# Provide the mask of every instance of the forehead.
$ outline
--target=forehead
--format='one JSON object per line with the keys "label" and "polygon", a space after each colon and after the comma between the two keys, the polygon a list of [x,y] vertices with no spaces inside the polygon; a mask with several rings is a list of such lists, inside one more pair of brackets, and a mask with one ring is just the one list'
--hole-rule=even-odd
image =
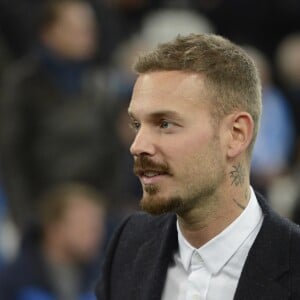
{"label": "forehead", "polygon": [[164,110],[176,109],[178,110],[190,107],[194,108],[207,106],[207,101],[208,97],[204,83],[204,75],[192,73],[187,73],[180,71],[158,71],[140,75],[137,80],[134,87],[131,101],[129,107],[129,114],[137,114],[145,111],[150,112],[157,109]]}

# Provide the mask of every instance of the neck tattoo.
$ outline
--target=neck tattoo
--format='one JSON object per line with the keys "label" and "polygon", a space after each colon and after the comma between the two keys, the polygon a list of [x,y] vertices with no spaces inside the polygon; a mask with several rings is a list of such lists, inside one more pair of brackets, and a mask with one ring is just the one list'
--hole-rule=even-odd
{"label": "neck tattoo", "polygon": [[232,185],[238,186],[239,185],[243,185],[245,178],[245,171],[240,163],[237,164],[239,165],[234,165],[232,166],[233,170],[230,172],[231,184]]}

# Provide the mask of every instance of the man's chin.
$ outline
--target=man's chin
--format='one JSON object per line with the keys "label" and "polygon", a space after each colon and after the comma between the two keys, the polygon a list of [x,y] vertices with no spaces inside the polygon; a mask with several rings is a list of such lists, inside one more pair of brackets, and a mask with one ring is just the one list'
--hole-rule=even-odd
{"label": "man's chin", "polygon": [[177,198],[164,198],[164,197],[144,195],[140,203],[140,206],[142,210],[153,215],[160,215],[172,212],[177,213],[180,209],[181,208],[183,203],[182,203],[181,199]]}

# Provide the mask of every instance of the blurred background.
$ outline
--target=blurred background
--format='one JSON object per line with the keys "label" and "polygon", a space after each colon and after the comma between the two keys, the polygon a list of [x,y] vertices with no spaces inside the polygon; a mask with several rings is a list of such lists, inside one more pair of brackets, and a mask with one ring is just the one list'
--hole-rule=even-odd
{"label": "blurred background", "polygon": [[254,188],[267,196],[272,207],[280,214],[300,224],[300,118],[300,2],[295,0],[75,0],[0,0],[0,298],[8,300],[54,300],[94,299],[93,291],[107,242],[113,230],[126,215],[138,209],[141,187],[132,173],[132,159],[128,150],[133,137],[128,125],[127,110],[135,75],[130,68],[137,53],[153,48],[157,43],[174,38],[179,34],[200,33],[204,32],[220,34],[243,46],[256,63],[263,83],[263,111],[261,128],[254,151],[251,177]]}

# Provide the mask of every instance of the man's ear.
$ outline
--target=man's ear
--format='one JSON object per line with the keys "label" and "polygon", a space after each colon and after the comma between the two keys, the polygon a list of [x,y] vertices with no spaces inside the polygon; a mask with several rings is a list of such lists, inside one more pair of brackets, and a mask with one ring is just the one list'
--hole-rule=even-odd
{"label": "man's ear", "polygon": [[237,157],[241,153],[246,151],[253,138],[254,122],[250,114],[246,112],[235,112],[229,116],[228,123],[229,137],[228,144],[227,155],[229,158],[233,158]]}

